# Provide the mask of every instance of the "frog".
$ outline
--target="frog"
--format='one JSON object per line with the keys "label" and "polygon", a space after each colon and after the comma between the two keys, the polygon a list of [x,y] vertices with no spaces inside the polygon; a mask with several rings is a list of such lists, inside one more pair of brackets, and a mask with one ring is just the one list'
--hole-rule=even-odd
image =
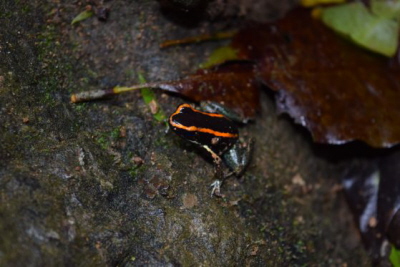
{"label": "frog", "polygon": [[[235,114],[230,118],[231,111],[213,103],[213,108],[217,107],[218,112],[214,112],[208,105],[207,111],[203,111],[194,107],[189,104],[185,103],[179,105],[175,111],[170,116],[168,120],[170,128],[174,133],[190,142],[195,144],[205,150],[211,157],[213,161],[215,169],[215,176],[216,178],[210,186],[212,187],[211,196],[224,197],[220,189],[224,180],[233,175],[238,176],[242,175],[249,163],[253,144],[252,139],[248,142],[242,142],[239,138],[239,132],[238,127],[234,120],[238,116]],[[222,162],[226,165],[230,171],[227,175],[223,173]]]}

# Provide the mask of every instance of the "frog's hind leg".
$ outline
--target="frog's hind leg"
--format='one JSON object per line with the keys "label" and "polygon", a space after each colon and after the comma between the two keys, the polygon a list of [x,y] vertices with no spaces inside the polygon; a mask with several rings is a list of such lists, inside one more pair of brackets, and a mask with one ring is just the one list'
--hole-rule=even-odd
{"label": "frog's hind leg", "polygon": [[251,157],[252,151],[254,147],[254,142],[252,138],[246,143],[239,142],[235,144],[230,150],[223,154],[223,158],[225,163],[231,171],[225,175],[224,179],[226,179],[233,175],[237,177],[241,177],[244,172],[249,164]]}

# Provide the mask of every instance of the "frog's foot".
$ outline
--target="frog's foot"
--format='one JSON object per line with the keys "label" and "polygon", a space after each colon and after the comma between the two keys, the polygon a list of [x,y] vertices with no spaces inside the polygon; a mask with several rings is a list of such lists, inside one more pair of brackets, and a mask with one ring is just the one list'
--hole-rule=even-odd
{"label": "frog's foot", "polygon": [[223,197],[226,195],[221,194],[220,190],[221,184],[222,186],[222,181],[218,180],[216,180],[209,186],[212,187],[211,194],[211,198],[214,195],[218,197]]}

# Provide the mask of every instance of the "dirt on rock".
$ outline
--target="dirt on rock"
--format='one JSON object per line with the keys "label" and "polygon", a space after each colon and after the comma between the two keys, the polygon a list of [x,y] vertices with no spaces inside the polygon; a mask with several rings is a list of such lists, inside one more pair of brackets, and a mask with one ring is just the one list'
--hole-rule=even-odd
{"label": "dirt on rock", "polygon": [[[139,72],[149,81],[172,80],[195,71],[213,49],[226,43],[222,41],[173,47],[160,50],[159,45],[162,41],[224,30],[228,26],[240,27],[240,21],[202,22],[190,28],[176,24],[163,15],[157,1],[106,1],[102,4],[111,11],[105,22],[92,17],[71,26],[71,20],[94,3],[82,1],[5,1],[0,4],[0,186],[0,266],[72,266],[76,265],[139,266],[295,266],[299,265],[322,266],[361,266],[368,262],[339,187],[342,166],[317,156],[308,133],[293,124],[288,117],[277,114],[270,92],[262,93],[262,111],[256,120],[240,129],[245,138],[252,138],[257,142],[252,161],[246,173],[241,179],[231,178],[222,187],[225,199],[210,197],[210,185],[213,175],[213,166],[198,153],[198,149],[167,130],[166,124],[157,122],[137,91],[103,100],[81,104],[71,104],[69,98],[71,93],[99,88],[137,84]],[[156,102],[168,115],[184,100],[176,96],[155,91]]]}

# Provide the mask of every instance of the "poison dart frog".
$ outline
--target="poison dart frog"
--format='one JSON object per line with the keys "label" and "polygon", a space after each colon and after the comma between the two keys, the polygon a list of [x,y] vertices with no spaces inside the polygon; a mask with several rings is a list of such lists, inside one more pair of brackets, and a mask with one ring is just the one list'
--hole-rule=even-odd
{"label": "poison dart frog", "polygon": [[[215,173],[216,179],[211,185],[212,188],[211,195],[223,196],[220,192],[220,187],[224,179],[234,174],[238,176],[242,174],[249,162],[251,149],[251,141],[246,146],[239,141],[239,133],[238,128],[232,120],[219,113],[199,111],[188,104],[180,104],[175,111],[169,118],[169,124],[172,130],[179,136],[189,141],[198,145],[206,150],[212,157],[215,167]],[[232,172],[224,176],[221,165],[223,160]]]}

